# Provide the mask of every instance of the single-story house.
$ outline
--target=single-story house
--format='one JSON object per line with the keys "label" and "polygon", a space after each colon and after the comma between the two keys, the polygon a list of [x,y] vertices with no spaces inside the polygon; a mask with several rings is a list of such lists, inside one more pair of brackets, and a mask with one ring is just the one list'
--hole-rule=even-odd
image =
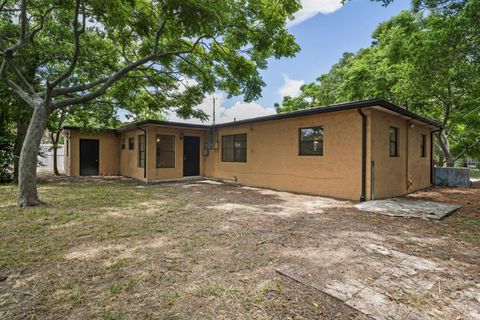
{"label": "single-story house", "polygon": [[340,104],[214,125],[202,125],[152,120],[142,121],[119,128],[100,131],[87,130],[74,127],[65,127],[65,171],[68,176],[109,175],[120,175],[150,182],[175,179],[191,176],[201,176],[234,181],[239,184],[353,200],[366,200],[399,196],[431,186],[432,176],[432,149],[433,133],[441,128],[439,124],[386,101],[377,99]]}

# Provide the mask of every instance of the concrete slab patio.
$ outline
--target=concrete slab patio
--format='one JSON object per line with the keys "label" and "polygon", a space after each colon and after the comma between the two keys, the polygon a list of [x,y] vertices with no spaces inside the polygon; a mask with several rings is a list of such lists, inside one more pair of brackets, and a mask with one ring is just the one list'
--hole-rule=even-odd
{"label": "concrete slab patio", "polygon": [[363,202],[356,205],[355,206],[358,210],[379,213],[388,216],[410,218],[418,218],[428,220],[439,220],[444,218],[453,213],[462,207],[458,205],[436,202],[432,201],[414,200],[403,198],[391,198],[393,199],[376,200]]}
{"label": "concrete slab patio", "polygon": [[403,320],[464,319],[480,319],[480,284],[473,279],[464,279],[461,271],[450,267],[440,262],[408,254],[376,244],[365,238],[362,241],[360,250],[343,250],[343,261],[356,267],[349,268],[344,265],[339,267],[335,275],[324,270],[318,270],[333,260],[338,259],[335,253],[318,250],[315,254],[325,263],[316,263],[299,266],[295,264],[285,265],[276,268],[277,272],[302,284],[313,288],[338,299],[347,305],[374,319],[381,320]]}

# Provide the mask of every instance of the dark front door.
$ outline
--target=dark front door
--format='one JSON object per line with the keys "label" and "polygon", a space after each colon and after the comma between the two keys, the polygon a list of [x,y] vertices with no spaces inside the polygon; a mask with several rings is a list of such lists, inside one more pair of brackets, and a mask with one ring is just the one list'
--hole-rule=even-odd
{"label": "dark front door", "polygon": [[87,139],[80,139],[80,176],[94,176],[99,175],[99,140]]}
{"label": "dark front door", "polygon": [[200,137],[184,136],[183,140],[184,142],[183,155],[184,153],[183,170],[183,176],[198,176],[200,173]]}

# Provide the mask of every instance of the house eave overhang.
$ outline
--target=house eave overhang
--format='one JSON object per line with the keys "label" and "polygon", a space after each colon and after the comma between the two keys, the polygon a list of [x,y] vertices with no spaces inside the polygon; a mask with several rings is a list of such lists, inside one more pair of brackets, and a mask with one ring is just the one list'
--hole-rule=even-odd
{"label": "house eave overhang", "polygon": [[216,126],[213,127],[218,128],[242,125],[246,125],[260,122],[301,117],[311,115],[349,110],[368,108],[384,109],[388,111],[425,124],[437,128],[443,127],[438,123],[430,119],[425,118],[403,108],[382,99],[371,99],[369,100],[365,100],[354,102],[344,103],[319,107],[285,113],[277,114],[232,122],[214,125]]}
{"label": "house eave overhang", "polygon": [[[162,127],[182,129],[185,130],[191,129],[196,130],[207,130],[213,128],[221,128],[258,123],[262,122],[301,117],[318,114],[337,112],[356,109],[371,108],[399,115],[404,118],[414,122],[428,126],[432,129],[437,131],[442,128],[442,125],[430,119],[423,117],[403,108],[382,99],[372,99],[359,101],[325,106],[284,113],[277,114],[231,122],[219,124],[211,125],[194,124],[156,120],[147,120],[133,123],[117,129],[101,129],[95,131],[122,132],[138,129],[139,126],[154,125]],[[89,129],[69,126],[64,126],[63,130],[82,130],[89,131]]]}
{"label": "house eave overhang", "polygon": [[110,128],[90,128],[86,127],[70,126],[64,126],[63,125],[62,130],[67,131],[78,131],[89,132],[108,133],[116,133],[117,131],[116,129]]}
{"label": "house eave overhang", "polygon": [[194,124],[175,122],[156,120],[147,120],[143,121],[137,122],[117,129],[118,132],[123,132],[137,129],[139,126],[154,125],[162,127],[167,127],[188,130],[186,129],[203,130],[207,130],[212,127],[209,125]]}

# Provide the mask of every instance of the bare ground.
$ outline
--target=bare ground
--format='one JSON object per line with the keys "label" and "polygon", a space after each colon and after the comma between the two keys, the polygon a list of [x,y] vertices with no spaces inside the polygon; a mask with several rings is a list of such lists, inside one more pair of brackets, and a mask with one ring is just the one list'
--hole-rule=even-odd
{"label": "bare ground", "polygon": [[[245,187],[236,187],[208,181],[154,185],[144,185],[128,179],[116,178],[98,179],[44,178],[40,187],[41,196],[48,206],[23,210],[15,207],[15,190],[13,186],[0,186],[0,319],[142,319],[174,318],[341,319],[366,319],[355,299],[345,303],[322,290],[357,283],[381,293],[389,302],[434,318],[472,318],[479,301],[480,221],[480,188],[462,189],[432,189],[414,194],[410,197],[462,204],[463,208],[445,220],[432,222],[415,219],[394,218],[356,210],[351,202]],[[305,281],[303,285],[274,271],[287,265]]]}

